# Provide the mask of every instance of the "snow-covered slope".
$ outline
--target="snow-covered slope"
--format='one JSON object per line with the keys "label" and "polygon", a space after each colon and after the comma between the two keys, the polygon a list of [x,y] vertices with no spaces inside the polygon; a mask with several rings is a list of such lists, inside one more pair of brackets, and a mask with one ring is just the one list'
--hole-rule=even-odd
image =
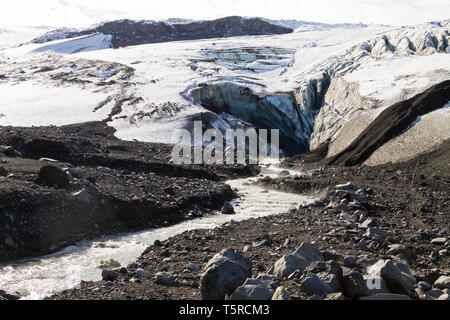
{"label": "snow-covered slope", "polygon": [[[394,101],[409,97],[431,85],[449,77],[450,57],[448,53],[449,22],[405,28],[378,26],[341,26],[312,31],[299,30],[290,34],[266,36],[249,36],[152,44],[116,49],[106,49],[107,36],[97,35],[24,46],[3,51],[0,55],[0,91],[5,92],[12,86],[31,86],[36,89],[47,88],[64,91],[70,86],[86,92],[85,98],[75,93],[66,96],[70,103],[62,102],[58,112],[71,114],[75,103],[83,111],[75,121],[106,120],[119,131],[115,134],[120,138],[164,142],[170,142],[173,129],[188,126],[193,119],[208,119],[210,126],[234,127],[229,114],[261,128],[280,128],[285,151],[302,152],[329,139],[333,141],[329,152],[339,152],[384,108]],[[15,124],[24,108],[14,108],[34,98],[24,90],[23,95],[10,97],[8,102],[0,101],[0,124]],[[45,123],[40,117],[29,115],[25,124],[36,125]],[[40,97],[43,104],[52,97]]]}

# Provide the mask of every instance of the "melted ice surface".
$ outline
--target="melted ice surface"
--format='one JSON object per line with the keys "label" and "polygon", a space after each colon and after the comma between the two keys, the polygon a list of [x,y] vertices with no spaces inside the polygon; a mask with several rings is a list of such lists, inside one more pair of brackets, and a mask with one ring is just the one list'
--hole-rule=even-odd
{"label": "melted ice surface", "polygon": [[[12,264],[0,266],[0,288],[11,293],[17,292],[24,296],[23,299],[41,299],[59,291],[75,287],[82,281],[91,281],[101,280],[101,271],[98,267],[101,260],[114,259],[124,266],[136,260],[148,246],[153,244],[155,240],[164,240],[186,231],[198,229],[212,229],[232,220],[239,221],[282,213],[303,203],[311,203],[314,199],[310,197],[273,191],[265,191],[259,187],[247,184],[251,178],[234,180],[226,182],[233,188],[237,188],[242,197],[234,201],[236,215],[223,215],[217,212],[212,215],[197,219],[183,222],[176,225],[164,228],[143,231],[116,236],[110,236],[90,241],[84,241],[51,255],[19,261]],[[272,163],[262,169],[262,174],[274,177],[282,170]]]}

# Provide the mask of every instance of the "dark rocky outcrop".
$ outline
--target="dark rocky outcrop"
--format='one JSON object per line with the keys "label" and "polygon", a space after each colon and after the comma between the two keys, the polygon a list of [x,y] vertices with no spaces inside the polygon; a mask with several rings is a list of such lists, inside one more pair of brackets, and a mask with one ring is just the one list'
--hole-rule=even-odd
{"label": "dark rocky outcrop", "polygon": [[112,35],[112,39],[111,43],[113,48],[152,43],[156,43],[172,41],[204,39],[251,35],[265,35],[290,33],[294,30],[288,28],[272,24],[259,18],[244,18],[236,16],[233,16],[209,21],[201,21],[188,23],[170,24],[163,22],[122,20],[107,22],[91,29],[83,30],[56,30],[33,40],[36,43],[41,43],[61,38],[71,38],[94,33],[100,33]]}

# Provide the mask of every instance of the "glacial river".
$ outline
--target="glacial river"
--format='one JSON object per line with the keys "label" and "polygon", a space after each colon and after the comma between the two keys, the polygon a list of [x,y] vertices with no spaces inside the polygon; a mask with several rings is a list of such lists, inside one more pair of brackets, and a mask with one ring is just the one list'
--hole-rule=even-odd
{"label": "glacial river", "polygon": [[[17,261],[12,264],[0,265],[0,288],[10,293],[19,293],[25,299],[41,299],[56,292],[75,287],[82,281],[101,280],[100,261],[114,259],[124,266],[136,260],[148,246],[153,244],[155,240],[164,240],[186,231],[197,229],[211,229],[233,220],[238,221],[282,213],[301,204],[313,202],[314,198],[264,189],[247,184],[251,178],[226,181],[233,188],[237,188],[242,197],[234,201],[236,215],[223,215],[219,212],[200,218],[183,222],[173,226],[113,236],[109,236],[89,241],[84,241],[53,254],[45,256]],[[277,176],[281,169],[274,164],[262,168],[263,176]]]}

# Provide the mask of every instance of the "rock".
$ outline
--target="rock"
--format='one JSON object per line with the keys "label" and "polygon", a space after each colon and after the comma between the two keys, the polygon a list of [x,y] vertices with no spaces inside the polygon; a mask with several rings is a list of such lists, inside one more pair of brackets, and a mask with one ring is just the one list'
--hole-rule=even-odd
{"label": "rock", "polygon": [[194,264],[189,264],[186,266],[186,270],[192,271],[195,272],[200,270],[200,267]]}
{"label": "rock", "polygon": [[308,300],[315,301],[322,301],[324,299],[323,296],[316,294],[312,295]]}
{"label": "rock", "polygon": [[432,299],[437,299],[445,293],[441,290],[434,288],[430,290],[425,293],[428,296],[434,298]]}
{"label": "rock", "polygon": [[314,274],[311,274],[306,277],[306,279],[302,281],[299,287],[300,291],[305,293],[310,296],[314,295],[315,294],[323,296],[333,292],[332,288],[327,284],[321,280],[318,276]]}
{"label": "rock", "polygon": [[287,277],[295,271],[298,270],[303,271],[307,267],[314,261],[323,260],[323,257],[319,249],[316,244],[306,243],[302,243],[300,247],[296,251],[291,254],[287,254],[277,261],[274,266],[274,274],[279,278]]}
{"label": "rock", "polygon": [[97,171],[101,172],[102,173],[108,173],[112,172],[112,169],[111,169],[107,167],[103,167],[99,166],[98,168],[97,166]]}
{"label": "rock", "polygon": [[379,226],[379,223],[377,219],[375,218],[368,218],[360,225],[363,227],[370,228]]}
{"label": "rock", "polygon": [[290,175],[290,172],[287,170],[283,170],[279,172],[279,176],[282,177],[286,177]]}
{"label": "rock", "polygon": [[234,207],[230,204],[232,203],[226,202],[225,202],[222,210],[222,214],[230,215],[231,214],[235,214],[235,212]]}
{"label": "rock", "polygon": [[159,272],[155,275],[154,279],[157,284],[160,284],[166,286],[170,286],[174,285],[175,281],[173,275],[163,272]]}
{"label": "rock", "polygon": [[358,298],[362,296],[366,296],[370,295],[370,293],[362,274],[360,272],[352,270],[347,270],[349,271],[344,272],[342,279],[343,293],[347,296],[353,299]]}
{"label": "rock", "polygon": [[136,270],[136,276],[139,278],[143,279],[147,279],[148,277],[148,275],[146,271],[140,268]]}
{"label": "rock", "polygon": [[444,245],[446,243],[447,239],[445,238],[436,238],[432,240],[431,241],[430,243],[434,245]]}
{"label": "rock", "polygon": [[13,239],[9,236],[8,235],[5,239],[5,243],[10,247],[14,247],[15,245],[15,243]]}
{"label": "rock", "polygon": [[3,167],[0,167],[0,176],[5,177],[8,175],[8,171]]}
{"label": "rock", "polygon": [[392,260],[380,260],[375,264],[368,269],[369,276],[370,275],[376,276],[377,275],[382,277],[386,282],[390,291],[394,293],[406,294],[410,292],[414,287],[413,277],[412,279],[400,270],[399,267],[394,264]]}
{"label": "rock", "polygon": [[57,167],[48,165],[42,167],[39,172],[39,181],[43,184],[49,187],[52,187],[56,185],[59,188],[65,188],[70,185],[70,180],[68,176],[64,171]]}
{"label": "rock", "polygon": [[267,284],[268,284],[270,288],[274,290],[280,286],[281,285],[279,279],[275,276],[268,274],[259,274],[256,279],[259,280],[263,281]]}
{"label": "rock", "polygon": [[2,290],[0,290],[0,300],[2,300],[2,298],[6,300],[19,300],[20,298],[20,296],[16,295],[10,294]]}
{"label": "rock", "polygon": [[449,301],[450,299],[450,295],[448,294],[444,294],[440,296],[437,300],[444,301]]}
{"label": "rock", "polygon": [[339,219],[341,220],[352,221],[354,220],[352,215],[349,214],[345,212],[343,212],[339,215]]}
{"label": "rock", "polygon": [[336,185],[335,189],[337,190],[354,191],[358,190],[358,186],[355,184],[351,182],[349,182],[345,184]]}
{"label": "rock", "polygon": [[358,247],[360,250],[367,251],[369,249],[367,243],[365,239],[361,239],[358,243]]}
{"label": "rock", "polygon": [[336,292],[338,293],[332,293],[327,295],[325,299],[325,300],[338,301],[343,301],[345,300],[345,296],[340,292]]}
{"label": "rock", "polygon": [[441,276],[435,281],[434,286],[440,289],[449,289],[450,287],[450,276]]}
{"label": "rock", "polygon": [[264,281],[250,278],[245,281],[243,285],[237,288],[234,293],[230,296],[230,300],[269,300],[273,297],[273,293],[269,285]]}
{"label": "rock", "polygon": [[405,295],[396,294],[380,293],[382,294],[378,294],[370,296],[362,297],[358,299],[360,300],[412,300],[409,296]]}
{"label": "rock", "polygon": [[348,256],[344,258],[344,266],[348,268],[350,268],[354,267],[358,260],[358,257],[352,256]]}
{"label": "rock", "polygon": [[14,157],[21,157],[22,155],[22,153],[16,150],[11,146],[0,145],[0,153],[2,153],[7,156]]}
{"label": "rock", "polygon": [[72,196],[81,200],[84,202],[89,202],[91,200],[91,196],[87,190],[86,189],[82,189],[84,190],[81,190],[72,194]]}
{"label": "rock", "polygon": [[118,268],[122,265],[119,262],[113,259],[108,259],[110,260],[101,260],[100,263],[99,268],[105,270],[109,270],[117,268]]}
{"label": "rock", "polygon": [[424,291],[428,291],[432,289],[432,286],[428,283],[424,281],[422,281],[417,284],[418,288],[419,288]]}
{"label": "rock", "polygon": [[226,295],[230,295],[240,286],[244,283],[247,278],[251,277],[252,265],[250,260],[244,257],[233,249],[226,249],[217,254],[209,261],[205,267],[205,271],[200,280],[200,290],[203,300],[223,300]]}
{"label": "rock", "polygon": [[357,220],[359,223],[363,223],[368,217],[368,216],[367,212],[360,210],[356,210],[354,214],[357,219]]}
{"label": "rock", "polygon": [[105,281],[115,281],[117,279],[118,275],[115,271],[109,270],[103,270],[102,273],[102,279]]}
{"label": "rock", "polygon": [[387,233],[383,230],[380,228],[374,227],[376,228],[369,228],[367,229],[365,234],[363,235],[366,237],[374,240],[378,242],[384,242],[387,236]]}
{"label": "rock", "polygon": [[291,300],[292,298],[288,290],[281,286],[275,290],[274,296],[273,294],[271,301],[272,300]]}
{"label": "rock", "polygon": [[388,255],[395,255],[402,254],[405,256],[411,256],[411,250],[405,246],[401,244],[394,244],[388,246],[389,250],[385,253]]}

